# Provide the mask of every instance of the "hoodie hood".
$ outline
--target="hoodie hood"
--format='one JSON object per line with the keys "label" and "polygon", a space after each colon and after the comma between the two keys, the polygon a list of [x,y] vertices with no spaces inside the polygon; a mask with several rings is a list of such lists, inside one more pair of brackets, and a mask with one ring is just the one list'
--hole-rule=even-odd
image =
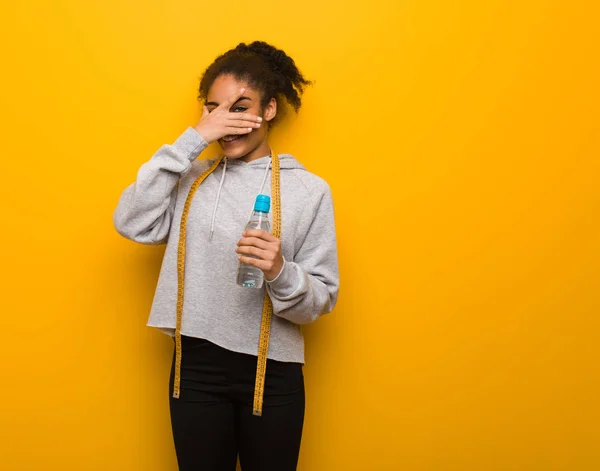
{"label": "hoodie hood", "polygon": [[[265,168],[269,165],[271,160],[270,155],[261,157],[250,162],[245,162],[239,159],[226,159],[228,167],[235,166],[254,168]],[[299,162],[290,154],[278,154],[280,162],[280,169],[299,169],[306,170],[304,166]]]}

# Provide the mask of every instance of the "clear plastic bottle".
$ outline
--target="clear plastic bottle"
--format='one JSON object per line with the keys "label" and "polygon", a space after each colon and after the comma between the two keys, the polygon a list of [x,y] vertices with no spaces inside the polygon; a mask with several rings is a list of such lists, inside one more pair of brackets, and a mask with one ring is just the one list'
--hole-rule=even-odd
{"label": "clear plastic bottle", "polygon": [[[271,226],[269,218],[270,204],[270,196],[259,194],[256,199],[252,215],[246,226],[245,230],[260,229],[270,232]],[[237,284],[246,288],[253,288],[258,289],[262,288],[264,281],[264,274],[259,268],[240,262],[239,265],[237,279]],[[256,258],[251,256],[245,255],[249,257]]]}

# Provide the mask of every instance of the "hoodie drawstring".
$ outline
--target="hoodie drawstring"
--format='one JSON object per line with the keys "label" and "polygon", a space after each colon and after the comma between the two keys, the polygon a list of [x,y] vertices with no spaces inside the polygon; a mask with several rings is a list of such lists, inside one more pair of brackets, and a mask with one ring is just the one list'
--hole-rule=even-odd
{"label": "hoodie drawstring", "polygon": [[258,194],[262,194],[266,181],[270,168],[271,167],[272,157],[270,157],[269,161],[267,164],[266,169],[262,183],[259,191]]}
{"label": "hoodie drawstring", "polygon": [[209,241],[212,240],[213,235],[217,210],[220,198],[221,193],[225,178],[227,168],[227,164],[228,160],[226,156],[224,159],[224,166],[222,175],[216,198],[211,222],[210,231]]}
{"label": "hoodie drawstring", "polygon": [[[211,223],[210,230],[209,241],[211,241],[213,237],[218,206],[222,189],[224,183],[228,160],[227,157],[223,157],[224,165],[223,172],[217,194],[214,206]],[[258,194],[262,194],[271,166],[272,160],[271,156],[268,163],[267,162],[265,173]],[[249,217],[251,217],[254,206],[254,200],[252,203],[252,210]]]}

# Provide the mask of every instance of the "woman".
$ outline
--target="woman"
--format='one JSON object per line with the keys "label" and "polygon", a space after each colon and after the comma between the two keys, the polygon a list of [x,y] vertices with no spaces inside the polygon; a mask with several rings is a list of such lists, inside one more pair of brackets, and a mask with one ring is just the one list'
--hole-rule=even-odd
{"label": "woman", "polygon": [[[334,309],[339,285],[335,230],[331,192],[326,182],[308,171],[291,155],[273,153],[268,142],[269,130],[287,102],[296,112],[300,107],[303,87],[309,84],[287,54],[261,41],[247,45],[243,43],[217,58],[206,70],[200,82],[199,98],[205,101],[204,113],[196,126],[187,128],[172,145],[164,145],[139,170],[136,181],[124,190],[114,214],[114,225],[122,236],[143,244],[167,244],[148,324],[175,337],[175,349],[170,378],[170,414],[179,470],[235,470],[238,454],[243,471],[287,471],[296,469],[304,419],[303,338],[299,327]],[[273,234],[260,230],[243,231],[258,194],[272,195]],[[235,281],[239,262],[261,269],[267,286],[260,289],[241,288]],[[215,160],[197,159],[206,147],[217,140],[224,154]]]}

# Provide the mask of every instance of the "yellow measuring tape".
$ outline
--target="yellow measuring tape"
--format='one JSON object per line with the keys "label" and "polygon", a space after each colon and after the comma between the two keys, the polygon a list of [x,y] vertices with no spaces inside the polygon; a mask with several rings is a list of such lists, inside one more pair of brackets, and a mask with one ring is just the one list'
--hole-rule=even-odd
{"label": "yellow measuring tape", "polygon": [[[193,197],[198,187],[220,164],[225,156],[221,156],[214,162],[212,166],[200,175],[193,183],[188,193],[184,206],[181,219],[177,262],[178,282],[175,340],[176,346],[176,356],[173,393],[174,398],[180,398],[181,366],[182,349],[181,344],[181,331],[183,310],[186,238],[186,229],[188,216]],[[257,368],[254,395],[253,415],[262,416],[262,409],[268,350],[269,346],[271,321],[273,313],[273,307],[268,292],[265,290],[258,350]],[[279,159],[277,153],[271,152],[272,178],[271,192],[273,221],[272,234],[279,239],[281,235],[280,167]]]}

